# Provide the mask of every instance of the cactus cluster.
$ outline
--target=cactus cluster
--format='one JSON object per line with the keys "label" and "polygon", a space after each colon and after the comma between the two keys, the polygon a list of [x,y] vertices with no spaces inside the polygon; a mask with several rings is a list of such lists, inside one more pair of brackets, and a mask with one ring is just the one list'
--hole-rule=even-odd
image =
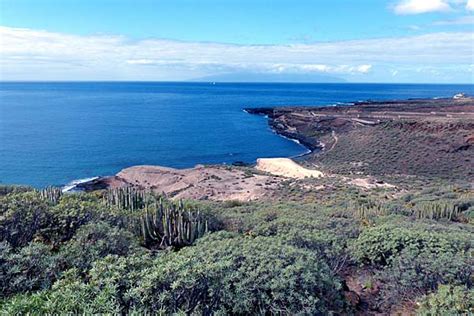
{"label": "cactus cluster", "polygon": [[103,200],[106,206],[115,206],[121,208],[121,209],[132,210],[132,211],[142,209],[148,204],[155,201],[156,199],[151,193],[143,190],[138,190],[132,187],[126,187],[122,188],[109,189],[105,192],[103,196]]}
{"label": "cactus cluster", "polygon": [[143,237],[145,244],[156,246],[160,248],[174,247],[178,248],[192,244],[198,238],[204,235],[208,230],[208,222],[200,212],[186,208],[182,202],[165,204],[161,198],[157,203],[146,207],[145,212],[141,218],[141,226]]}
{"label": "cactus cluster", "polygon": [[380,216],[387,215],[391,212],[390,211],[387,207],[387,206],[382,203],[370,201],[365,202],[367,203],[359,203],[351,204],[350,206],[355,212],[356,217],[362,220],[368,220],[375,216]]}
{"label": "cactus cluster", "polygon": [[427,202],[422,202],[415,205],[412,210],[412,214],[418,219],[435,219],[433,220],[442,219],[455,220],[461,212],[459,206],[454,203],[447,201],[425,201]]}
{"label": "cactus cluster", "polygon": [[43,189],[39,192],[39,193],[42,199],[43,199],[55,204],[58,203],[62,195],[62,192],[60,188],[54,187],[48,187]]}

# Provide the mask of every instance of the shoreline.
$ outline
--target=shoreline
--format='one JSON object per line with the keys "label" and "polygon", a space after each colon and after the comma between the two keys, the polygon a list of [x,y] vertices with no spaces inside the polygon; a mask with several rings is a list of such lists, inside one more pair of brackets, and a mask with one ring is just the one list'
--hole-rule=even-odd
{"label": "shoreline", "polygon": [[[281,137],[285,138],[292,141],[296,142],[306,148],[310,152],[297,156],[305,156],[319,150],[323,150],[324,146],[320,141],[315,142],[309,138],[304,135],[300,133],[289,132],[284,126],[279,125],[275,120],[275,112],[279,110],[284,111],[290,109],[301,108],[289,106],[280,108],[270,107],[244,108],[245,112],[252,115],[258,115],[266,117],[268,119],[267,123],[274,132]],[[308,108],[312,108],[312,106],[307,106]],[[332,107],[338,107],[337,106],[330,106]]]}
{"label": "shoreline", "polygon": [[[272,131],[277,135],[297,143],[306,149],[305,153],[285,158],[302,160],[311,159],[312,154],[316,152],[322,153],[327,145],[331,150],[337,142],[337,135],[343,135],[349,131],[373,127],[393,121],[409,121],[422,122],[426,120],[463,120],[467,114],[459,108],[472,103],[472,98],[467,97],[460,99],[452,98],[395,100],[375,101],[370,100],[327,106],[301,106],[244,108],[243,111],[249,114],[265,116]],[[107,188],[111,182],[121,180],[115,175],[96,177],[90,181],[81,181],[70,190],[88,191]],[[218,164],[214,167],[222,167],[226,164]],[[248,165],[254,166],[256,161]]]}
{"label": "shoreline", "polygon": [[[68,183],[61,186],[61,190],[65,193],[86,192],[107,188],[110,184],[110,182],[116,180],[117,176],[115,175],[105,175],[103,176],[97,176],[81,179],[75,179]],[[318,146],[314,146],[310,143],[306,142],[296,135],[291,134],[287,134],[274,128],[274,127],[270,122],[271,118],[269,115],[257,113],[253,113],[251,109],[244,108],[243,111],[251,115],[261,115],[267,117],[267,125],[269,125],[272,131],[278,136],[299,144],[306,152],[294,156],[284,157],[291,159],[301,159],[312,154],[317,151],[324,149],[324,143]],[[250,166],[256,166],[258,158],[253,162],[247,164]],[[228,164],[222,163],[215,166],[225,166]],[[257,108],[261,110],[265,108]],[[267,108],[273,110],[273,108]],[[200,165],[199,163],[195,165]]]}
{"label": "shoreline", "polygon": [[275,128],[271,122],[272,118],[273,112],[275,108],[269,107],[264,107],[260,108],[244,108],[243,111],[248,114],[262,116],[267,119],[267,125],[270,126],[272,132],[278,136],[296,143],[302,147],[306,150],[306,152],[298,155],[287,157],[288,158],[298,158],[306,156],[313,153],[318,150],[322,150],[324,147],[324,143],[318,146],[314,146],[310,143],[306,142],[296,135],[285,133]]}

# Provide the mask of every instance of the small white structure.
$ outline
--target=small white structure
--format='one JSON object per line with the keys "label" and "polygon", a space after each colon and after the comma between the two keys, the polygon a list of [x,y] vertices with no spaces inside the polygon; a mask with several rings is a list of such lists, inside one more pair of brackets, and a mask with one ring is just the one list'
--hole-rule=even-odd
{"label": "small white structure", "polygon": [[461,99],[466,97],[465,93],[457,93],[459,94],[455,94],[453,97],[453,99]]}

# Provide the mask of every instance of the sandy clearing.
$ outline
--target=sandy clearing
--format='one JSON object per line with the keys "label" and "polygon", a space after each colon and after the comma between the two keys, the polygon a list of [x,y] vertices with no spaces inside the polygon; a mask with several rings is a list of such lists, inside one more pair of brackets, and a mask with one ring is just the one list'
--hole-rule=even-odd
{"label": "sandy clearing", "polygon": [[292,160],[288,158],[261,158],[257,160],[256,169],[262,171],[270,173],[274,175],[286,177],[290,178],[301,179],[313,177],[315,178],[324,176],[322,172],[317,170],[310,169],[303,167]]}
{"label": "sandy clearing", "polygon": [[232,200],[249,201],[263,198],[269,196],[278,186],[278,184],[284,179],[268,175],[253,174],[251,170],[247,170],[222,166],[206,166],[198,165],[194,168],[182,169],[176,169],[157,166],[148,166],[136,166],[124,169],[117,174],[115,178],[121,181],[110,182],[116,184],[116,186],[126,186],[131,185],[154,191],[158,193],[164,193],[169,197],[173,199],[194,199],[201,200],[206,199],[218,201]]}
{"label": "sandy clearing", "polygon": [[350,180],[348,183],[353,185],[367,189],[382,188],[395,188],[395,186],[391,184],[383,182],[378,182],[376,179],[372,178],[357,178]]}

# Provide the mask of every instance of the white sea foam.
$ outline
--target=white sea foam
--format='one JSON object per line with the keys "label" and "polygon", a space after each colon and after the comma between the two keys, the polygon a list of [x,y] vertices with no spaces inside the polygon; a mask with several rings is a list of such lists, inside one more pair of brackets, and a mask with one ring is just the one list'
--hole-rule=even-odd
{"label": "white sea foam", "polygon": [[77,185],[93,181],[99,178],[97,175],[96,177],[92,177],[74,180],[62,187],[62,191],[63,193],[70,192],[74,192],[77,186]]}

